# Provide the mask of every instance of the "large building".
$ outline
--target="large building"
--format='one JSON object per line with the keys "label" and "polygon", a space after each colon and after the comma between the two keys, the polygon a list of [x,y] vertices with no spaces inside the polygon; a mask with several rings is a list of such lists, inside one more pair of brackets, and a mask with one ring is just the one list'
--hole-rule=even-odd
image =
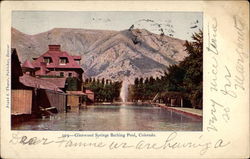
{"label": "large building", "polygon": [[23,67],[21,67],[18,55],[16,49],[13,48],[11,54],[11,122],[12,124],[24,121],[29,120],[34,117],[38,117],[42,115],[41,107],[43,109],[54,107],[58,112],[62,112],[66,111],[66,97],[67,99],[66,93],[61,90],[58,85],[53,83],[49,80],[36,77],[34,77],[34,68],[31,63],[27,61],[23,63]]}
{"label": "large building", "polygon": [[[33,78],[39,80],[46,81],[56,86],[66,94],[68,99],[74,99],[72,104],[71,100],[68,100],[67,103],[68,106],[78,106],[84,103],[84,100],[87,96],[92,102],[94,99],[94,92],[90,93],[83,89],[82,84],[82,78],[83,70],[80,65],[81,57],[79,56],[71,56],[66,52],[61,50],[60,45],[49,45],[49,50],[37,58],[33,58],[34,60],[31,64],[27,59],[22,65],[22,72],[30,79],[34,76]],[[27,79],[25,83],[29,82]],[[89,91],[91,90],[86,90]]]}
{"label": "large building", "polygon": [[33,58],[34,60],[32,64],[32,65],[35,69],[35,74],[36,76],[45,77],[76,77],[80,79],[82,79],[83,70],[80,65],[81,56],[70,56],[67,52],[63,51],[61,51],[60,45],[49,45],[49,50],[37,58]]}

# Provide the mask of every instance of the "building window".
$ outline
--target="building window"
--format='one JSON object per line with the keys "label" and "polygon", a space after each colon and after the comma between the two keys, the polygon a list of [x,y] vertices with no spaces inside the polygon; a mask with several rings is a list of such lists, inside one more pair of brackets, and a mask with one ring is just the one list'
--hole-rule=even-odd
{"label": "building window", "polygon": [[52,63],[52,61],[51,57],[44,57],[44,61],[47,65],[48,64]]}
{"label": "building window", "polygon": [[60,72],[60,76],[63,77],[64,77],[64,72]]}
{"label": "building window", "polygon": [[68,63],[68,61],[67,57],[60,57],[59,61],[60,65],[64,65]]}
{"label": "building window", "polygon": [[72,73],[69,73],[68,76],[71,77],[72,75]]}
{"label": "building window", "polygon": [[80,65],[80,60],[76,59],[74,61],[78,64]]}

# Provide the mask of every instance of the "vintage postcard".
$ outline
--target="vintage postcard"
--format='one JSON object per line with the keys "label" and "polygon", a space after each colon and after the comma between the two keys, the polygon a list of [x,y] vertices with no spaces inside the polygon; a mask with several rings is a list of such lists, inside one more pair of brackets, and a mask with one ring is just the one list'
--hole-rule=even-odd
{"label": "vintage postcard", "polygon": [[132,2],[124,1],[89,1],[81,2],[61,1],[57,2],[45,1],[36,2],[32,1],[6,1],[1,4],[1,59],[1,158],[152,158],[249,158],[249,152],[249,4],[243,1],[235,2],[170,2],[136,1]]}
{"label": "vintage postcard", "polygon": [[[86,11],[81,12],[69,11],[12,11],[11,43],[12,53],[11,89],[12,93],[11,98],[11,129],[16,130],[85,130],[89,131],[96,130],[118,131],[123,130],[162,131],[183,131],[187,130],[202,131],[202,115],[203,55],[203,21],[201,12],[156,12],[146,11]],[[42,24],[44,27],[35,27]],[[196,48],[200,49],[192,52]]]}

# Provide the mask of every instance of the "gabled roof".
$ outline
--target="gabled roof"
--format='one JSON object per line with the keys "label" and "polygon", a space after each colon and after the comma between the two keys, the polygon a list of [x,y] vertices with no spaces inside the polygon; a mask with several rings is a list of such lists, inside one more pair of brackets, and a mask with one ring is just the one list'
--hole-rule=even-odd
{"label": "gabled roof", "polygon": [[66,78],[42,78],[40,79],[46,80],[52,83],[58,87],[60,88],[64,88],[65,86]]}
{"label": "gabled roof", "polygon": [[11,77],[13,78],[17,78],[18,80],[18,77],[23,75],[22,70],[20,64],[19,58],[17,52],[15,48],[11,48]]}
{"label": "gabled roof", "polygon": [[54,84],[46,80],[42,79],[41,79],[34,77],[24,74],[23,76],[19,77],[20,82],[24,85],[30,87],[42,89],[52,90],[60,92],[64,92],[58,88],[57,85]]}
{"label": "gabled roof", "polygon": [[[44,74],[41,69],[37,71],[36,74],[37,75],[44,75]],[[45,71],[48,72],[50,71],[46,68]]]}
{"label": "gabled roof", "polygon": [[27,60],[22,64],[22,68],[29,68],[34,69],[34,67],[29,60]]}
{"label": "gabled roof", "polygon": [[[73,56],[70,56],[67,52],[58,50],[48,50],[48,51],[39,57],[32,63],[34,67],[38,68],[40,67],[40,63],[43,62],[44,62],[44,57],[50,57],[52,60],[52,62],[45,67],[50,68],[75,68],[82,69],[80,65],[75,61]],[[65,65],[60,65],[59,61],[60,57],[66,57],[68,59],[68,63],[64,64]]]}
{"label": "gabled roof", "polygon": [[93,91],[87,89],[86,91],[85,89],[85,93],[88,94],[93,94],[95,92],[91,92]]}

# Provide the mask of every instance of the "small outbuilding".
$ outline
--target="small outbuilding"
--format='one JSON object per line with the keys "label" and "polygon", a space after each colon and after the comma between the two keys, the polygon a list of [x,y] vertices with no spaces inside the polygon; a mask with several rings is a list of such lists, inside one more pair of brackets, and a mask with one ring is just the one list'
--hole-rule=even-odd
{"label": "small outbuilding", "polygon": [[169,106],[176,107],[184,107],[184,104],[186,100],[185,98],[185,94],[181,92],[167,91],[169,92],[164,92],[159,95],[158,99],[164,101],[165,104]]}
{"label": "small outbuilding", "polygon": [[67,106],[69,106],[71,108],[79,108],[77,107],[82,106],[86,104],[85,101],[86,103],[87,96],[84,92],[80,91],[67,91]]}
{"label": "small outbuilding", "polygon": [[88,100],[90,100],[90,102],[94,102],[95,96],[94,97],[94,92],[92,92],[92,91],[87,89],[86,91],[85,89],[85,93],[87,96]]}

